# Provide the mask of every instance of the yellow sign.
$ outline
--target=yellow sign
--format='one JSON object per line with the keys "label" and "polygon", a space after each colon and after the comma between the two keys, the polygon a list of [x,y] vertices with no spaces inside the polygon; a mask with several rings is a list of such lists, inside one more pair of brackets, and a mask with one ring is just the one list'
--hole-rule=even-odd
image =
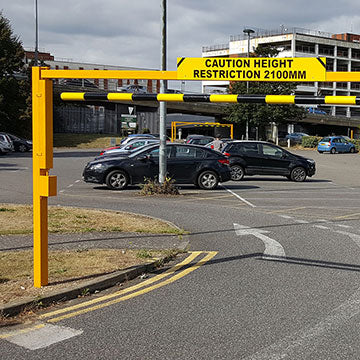
{"label": "yellow sign", "polygon": [[303,82],[314,81],[326,81],[326,58],[243,58],[177,58],[177,67],[178,79],[187,80],[219,80],[242,81],[299,81]]}

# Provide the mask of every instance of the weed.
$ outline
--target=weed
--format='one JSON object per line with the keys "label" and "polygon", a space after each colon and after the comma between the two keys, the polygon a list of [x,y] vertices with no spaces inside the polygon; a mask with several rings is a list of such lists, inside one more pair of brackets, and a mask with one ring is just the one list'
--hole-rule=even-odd
{"label": "weed", "polygon": [[80,296],[83,297],[90,295],[90,291],[89,288],[84,288],[81,292]]}
{"label": "weed", "polygon": [[0,210],[0,212],[14,212],[17,210],[13,209],[5,208],[1,207]]}
{"label": "weed", "polygon": [[136,255],[137,258],[141,258],[145,259],[152,258],[152,256],[151,252],[145,249],[141,249],[141,251],[140,249]]}
{"label": "weed", "polygon": [[152,195],[156,195],[160,194],[167,195],[180,195],[178,188],[174,185],[175,181],[169,177],[166,177],[164,183],[160,184],[158,180],[156,179],[154,180],[146,178],[144,184],[140,185],[141,189],[140,194],[145,196]]}

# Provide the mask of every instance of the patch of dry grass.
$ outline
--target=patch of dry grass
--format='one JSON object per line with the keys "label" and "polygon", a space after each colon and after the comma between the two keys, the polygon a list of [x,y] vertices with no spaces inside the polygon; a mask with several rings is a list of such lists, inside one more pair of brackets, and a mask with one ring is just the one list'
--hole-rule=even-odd
{"label": "patch of dry grass", "polygon": [[60,288],[67,287],[93,277],[109,273],[144,263],[158,257],[169,255],[169,251],[127,250],[92,249],[90,250],[65,250],[49,251],[49,285],[39,289],[33,287],[33,255],[32,251],[24,251],[0,252],[0,303],[5,303],[27,297],[40,298],[48,293]]}
{"label": "patch of dry grass", "polygon": [[116,137],[111,135],[97,134],[62,134],[58,133],[54,135],[54,147],[65,147],[81,149],[96,149],[94,148],[101,149],[110,146],[110,138],[116,138],[116,143],[119,144],[122,138],[120,137]]}
{"label": "patch of dry grass", "polygon": [[[50,207],[48,213],[48,226],[49,232],[56,233],[67,233],[80,232],[103,231],[154,233],[184,234],[184,232],[164,221],[140,215],[118,211],[99,210],[65,207]],[[32,233],[32,223],[33,219],[32,206],[28,205],[0,204],[0,235],[19,234],[27,234]]]}

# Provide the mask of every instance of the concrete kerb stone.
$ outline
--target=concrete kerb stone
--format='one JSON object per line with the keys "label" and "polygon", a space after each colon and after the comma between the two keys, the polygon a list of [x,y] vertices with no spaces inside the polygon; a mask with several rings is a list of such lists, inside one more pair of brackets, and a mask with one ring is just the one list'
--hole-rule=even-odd
{"label": "concrete kerb stone", "polygon": [[[149,263],[135,266],[133,267],[97,277],[91,280],[83,282],[79,284],[65,288],[59,289],[40,298],[26,298],[0,306],[0,315],[7,317],[10,316],[15,316],[27,309],[32,309],[41,306],[47,306],[54,303],[74,299],[84,294],[85,291],[88,294],[109,288],[119,283],[134,279],[142,274],[150,271],[171,260],[171,257],[164,257]],[[188,242],[183,242],[178,250],[181,251],[185,251],[188,245]]]}

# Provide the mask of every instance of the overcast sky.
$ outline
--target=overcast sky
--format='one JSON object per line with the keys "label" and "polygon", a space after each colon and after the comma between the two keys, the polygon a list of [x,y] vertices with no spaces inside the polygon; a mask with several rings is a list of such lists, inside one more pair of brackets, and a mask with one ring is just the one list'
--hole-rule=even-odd
{"label": "overcast sky", "polygon": [[[161,0],[38,0],[39,12],[39,48],[51,53],[57,58],[66,58],[74,61],[158,69],[160,65],[161,11]],[[254,1],[232,0],[168,0],[168,34],[167,45],[168,70],[176,70],[176,57],[200,57],[202,46],[227,43],[231,35],[242,34],[243,28],[250,27],[265,29],[279,29],[281,24],[288,28],[297,27],[334,33],[351,32],[360,34],[360,0],[339,0],[335,1],[323,0],[314,1],[306,0],[258,0]],[[19,36],[25,48],[34,48],[35,40],[35,0],[0,0],[0,8],[4,16],[10,20],[14,33]]]}

